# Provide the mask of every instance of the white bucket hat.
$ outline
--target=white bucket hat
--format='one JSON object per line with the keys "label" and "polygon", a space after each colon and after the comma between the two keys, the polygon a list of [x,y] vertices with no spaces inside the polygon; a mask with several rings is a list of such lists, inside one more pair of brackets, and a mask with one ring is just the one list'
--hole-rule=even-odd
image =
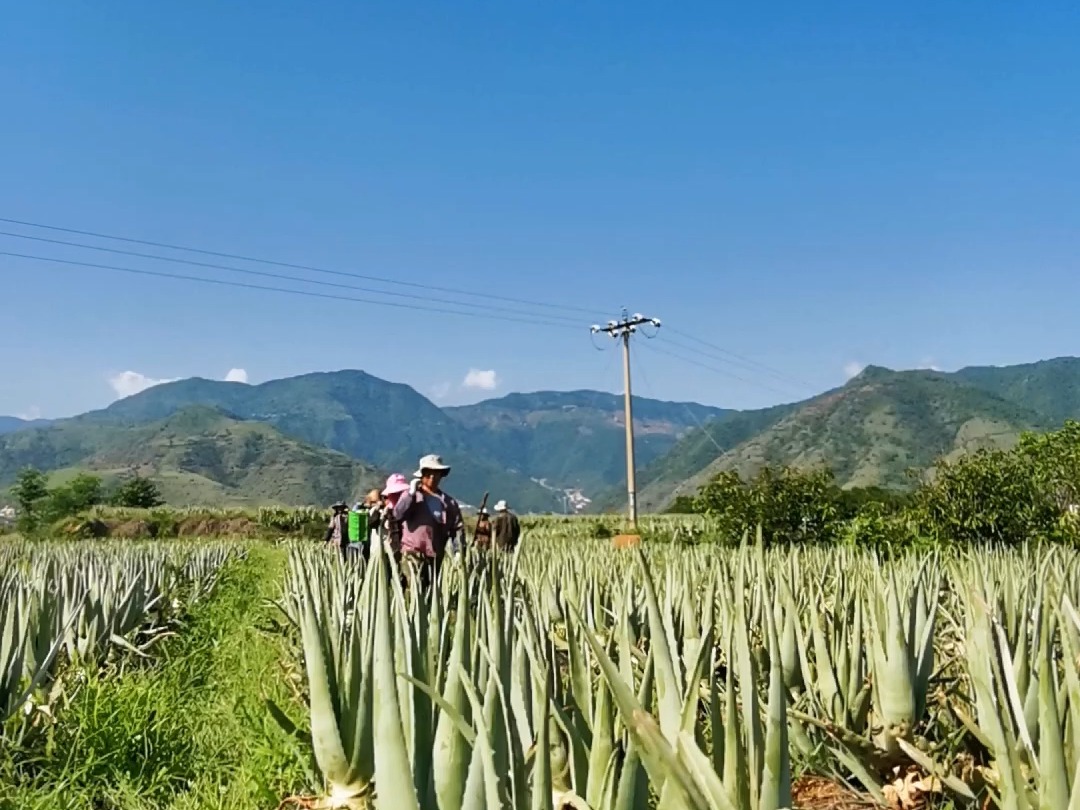
{"label": "white bucket hat", "polygon": [[508,510],[507,502],[505,500],[501,500],[496,503],[494,507],[494,511],[499,512]]}
{"label": "white bucket hat", "polygon": [[417,470],[413,476],[419,479],[424,471],[435,471],[444,473],[444,475],[449,474],[451,467],[444,462],[441,456],[434,454],[429,454],[420,459]]}

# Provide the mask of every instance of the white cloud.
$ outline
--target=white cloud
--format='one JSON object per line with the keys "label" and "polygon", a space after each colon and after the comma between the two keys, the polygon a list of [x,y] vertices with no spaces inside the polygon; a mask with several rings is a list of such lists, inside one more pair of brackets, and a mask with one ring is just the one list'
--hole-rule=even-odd
{"label": "white cloud", "polygon": [[497,387],[498,383],[497,375],[495,370],[486,370],[470,369],[463,380],[462,387],[468,389],[475,389],[487,391],[492,391]]}
{"label": "white cloud", "polygon": [[935,359],[932,357],[925,357],[916,368],[930,370],[937,372],[942,370],[936,363]]}
{"label": "white cloud", "polygon": [[131,396],[154,386],[176,381],[176,378],[153,378],[131,370],[112,375],[108,379],[109,384],[120,399]]}
{"label": "white cloud", "polygon": [[232,368],[226,375],[224,379],[228,382],[248,383],[249,379],[247,371],[241,368]]}
{"label": "white cloud", "polygon": [[28,421],[33,421],[42,418],[42,411],[37,405],[29,407],[25,412],[14,414],[17,418]]}
{"label": "white cloud", "polygon": [[864,370],[866,364],[853,360],[846,363],[843,368],[843,372],[848,380],[856,376]]}
{"label": "white cloud", "polygon": [[449,383],[444,382],[435,384],[431,388],[432,399],[436,401],[444,400],[450,393],[453,386]]}

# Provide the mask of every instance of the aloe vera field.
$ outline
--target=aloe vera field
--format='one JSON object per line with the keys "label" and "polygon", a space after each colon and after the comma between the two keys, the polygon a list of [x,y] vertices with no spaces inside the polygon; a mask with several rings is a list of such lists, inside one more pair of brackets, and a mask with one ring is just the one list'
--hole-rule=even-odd
{"label": "aloe vera field", "polygon": [[1080,807],[1080,592],[1076,552],[1062,545],[924,550],[884,559],[869,551],[839,546],[770,547],[760,536],[738,544],[696,542],[673,521],[627,549],[567,521],[530,526],[515,554],[470,552],[447,560],[436,586],[428,592],[386,552],[350,564],[319,542],[288,540],[33,541],[9,538],[0,545],[0,715],[0,808],[432,808],[773,810],[777,808],[958,807],[1055,810]]}

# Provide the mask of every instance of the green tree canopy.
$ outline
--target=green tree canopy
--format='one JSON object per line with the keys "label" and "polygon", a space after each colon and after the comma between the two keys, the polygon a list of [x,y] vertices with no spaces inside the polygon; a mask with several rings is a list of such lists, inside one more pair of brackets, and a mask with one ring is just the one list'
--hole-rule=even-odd
{"label": "green tree canopy", "polygon": [[45,504],[49,494],[46,475],[42,472],[29,466],[20,472],[12,492],[18,507],[18,525],[21,531],[32,531],[39,525],[42,518],[42,508]]}
{"label": "green tree canopy", "polygon": [[79,473],[66,485],[50,490],[46,510],[50,520],[54,520],[78,514],[104,502],[104,489],[100,477],[85,473]]}
{"label": "green tree canopy", "polygon": [[807,471],[786,467],[778,470],[766,467],[747,483],[734,472],[721,472],[700,490],[695,500],[696,511],[710,515],[718,521],[722,532],[732,537],[738,537],[760,526],[766,541],[783,543],[833,539],[839,524],[839,490],[830,471],[822,469]]}
{"label": "green tree canopy", "polygon": [[112,502],[117,506],[132,508],[152,508],[163,505],[165,501],[157,485],[150,479],[136,475],[120,486],[113,495]]}

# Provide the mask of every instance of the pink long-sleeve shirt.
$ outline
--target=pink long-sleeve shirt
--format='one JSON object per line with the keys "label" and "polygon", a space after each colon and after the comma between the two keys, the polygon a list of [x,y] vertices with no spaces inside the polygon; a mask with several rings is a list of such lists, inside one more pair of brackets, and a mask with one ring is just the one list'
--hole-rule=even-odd
{"label": "pink long-sleeve shirt", "polygon": [[463,520],[459,505],[453,498],[445,493],[431,494],[419,489],[414,496],[409,492],[403,493],[394,508],[394,517],[402,523],[401,547],[402,553],[418,553],[431,558],[442,556],[448,543],[457,540],[464,530]]}

